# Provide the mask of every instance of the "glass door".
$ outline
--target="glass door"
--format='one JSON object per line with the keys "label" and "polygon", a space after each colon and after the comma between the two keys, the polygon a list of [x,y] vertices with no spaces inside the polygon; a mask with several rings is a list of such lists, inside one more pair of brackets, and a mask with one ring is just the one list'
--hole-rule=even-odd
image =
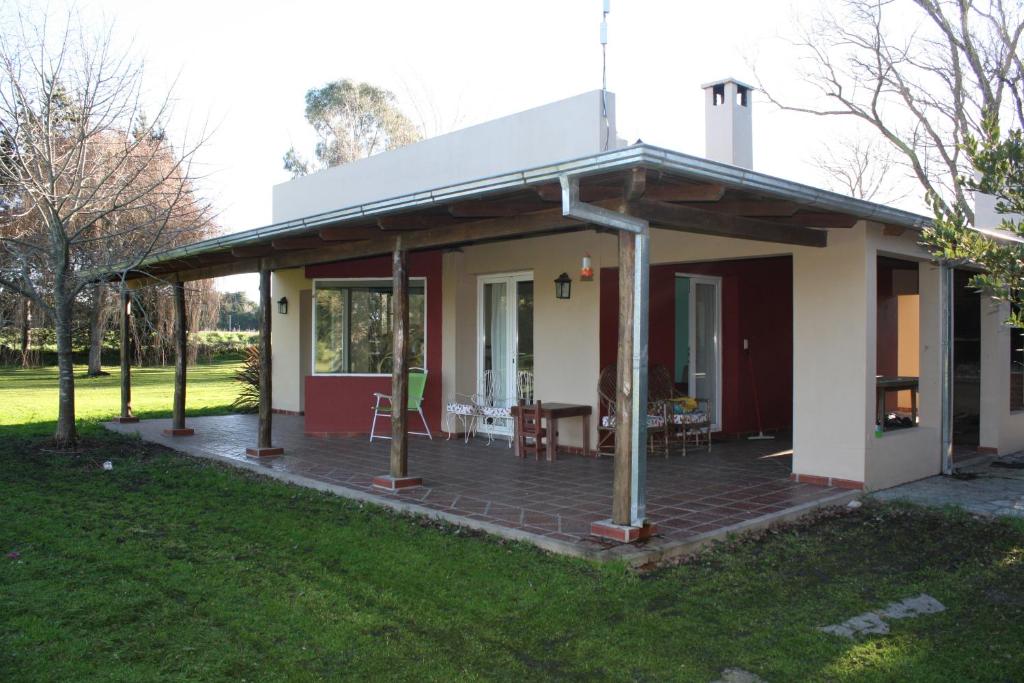
{"label": "glass door", "polygon": [[721,279],[716,277],[677,274],[676,285],[676,381],[685,380],[683,389],[688,395],[708,400],[710,405],[712,430],[720,430],[721,400]]}
{"label": "glass door", "polygon": [[[477,392],[492,408],[509,408],[521,397],[528,402],[533,401],[533,281],[531,272],[480,276],[478,288],[478,370]],[[479,431],[506,435],[511,433],[511,420],[499,418],[485,420]]]}

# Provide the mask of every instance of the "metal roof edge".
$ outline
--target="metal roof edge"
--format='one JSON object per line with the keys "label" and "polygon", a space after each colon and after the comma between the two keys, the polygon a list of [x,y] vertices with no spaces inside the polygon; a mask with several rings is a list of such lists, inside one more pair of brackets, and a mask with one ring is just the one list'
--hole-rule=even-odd
{"label": "metal roof edge", "polygon": [[284,237],[324,225],[419,208],[456,200],[471,199],[507,189],[519,189],[555,180],[566,174],[586,176],[636,166],[663,171],[690,179],[724,184],[732,188],[759,192],[829,211],[851,214],[863,219],[901,225],[919,230],[931,224],[928,217],[739,167],[646,144],[640,144],[543,166],[496,175],[316,214],[217,237],[153,254],[131,270],[143,270],[146,266],[177,259],[195,256],[219,249],[245,246],[259,241]]}

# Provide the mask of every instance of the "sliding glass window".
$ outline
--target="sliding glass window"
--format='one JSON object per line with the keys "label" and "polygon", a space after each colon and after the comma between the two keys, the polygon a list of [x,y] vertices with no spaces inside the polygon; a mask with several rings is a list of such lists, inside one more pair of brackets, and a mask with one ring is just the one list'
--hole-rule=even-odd
{"label": "sliding glass window", "polygon": [[[319,374],[389,374],[392,370],[392,338],[393,322],[391,312],[393,292],[391,280],[351,280],[347,281],[316,281],[314,296],[314,373]],[[410,280],[409,297],[410,320],[409,359],[411,367],[425,367],[425,286],[422,279]]]}

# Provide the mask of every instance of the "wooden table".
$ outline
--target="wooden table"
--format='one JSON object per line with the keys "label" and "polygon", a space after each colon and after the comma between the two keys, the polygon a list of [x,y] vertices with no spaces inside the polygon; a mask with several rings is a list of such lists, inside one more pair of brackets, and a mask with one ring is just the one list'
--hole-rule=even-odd
{"label": "wooden table", "polygon": [[909,390],[911,394],[912,423],[917,425],[917,397],[919,386],[919,377],[885,376],[876,376],[876,423],[881,431],[885,431],[885,394],[890,391],[898,391]]}
{"label": "wooden table", "polygon": [[[546,450],[546,459],[553,462],[556,458],[558,443],[558,420],[565,418],[581,417],[583,425],[583,453],[589,456],[590,436],[590,420],[592,413],[592,407],[587,405],[551,402],[542,402],[542,418],[546,420],[547,439]],[[520,456],[518,434],[514,434],[515,451],[516,457]],[[517,418],[519,406],[512,406],[512,417]],[[514,430],[519,421],[513,419]]]}

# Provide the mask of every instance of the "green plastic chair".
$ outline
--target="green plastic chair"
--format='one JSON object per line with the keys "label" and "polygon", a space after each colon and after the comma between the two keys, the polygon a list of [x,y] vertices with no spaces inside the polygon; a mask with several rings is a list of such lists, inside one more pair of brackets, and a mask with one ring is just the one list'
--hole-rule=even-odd
{"label": "green plastic chair", "polygon": [[[432,435],[422,409],[424,395],[427,378],[427,372],[424,368],[414,367],[410,369],[407,381],[408,395],[406,410],[410,412],[416,411],[419,415],[426,431],[422,432],[408,432],[413,435],[425,435],[432,440]],[[379,417],[392,419],[394,408],[391,395],[375,392],[375,405],[370,437],[371,442],[375,439],[390,439],[390,436],[378,435],[374,432]]]}

